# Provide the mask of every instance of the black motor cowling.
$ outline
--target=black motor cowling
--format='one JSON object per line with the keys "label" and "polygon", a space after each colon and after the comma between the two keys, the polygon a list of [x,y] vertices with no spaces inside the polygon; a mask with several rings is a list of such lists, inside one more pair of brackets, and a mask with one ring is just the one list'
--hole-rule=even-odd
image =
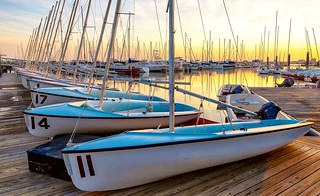
{"label": "black motor cowling", "polygon": [[272,119],[276,119],[278,112],[282,109],[273,102],[271,101],[269,102],[268,102],[262,105],[261,109],[257,112],[258,117],[262,120]]}
{"label": "black motor cowling", "polygon": [[238,94],[242,93],[244,89],[243,88],[241,85],[238,85],[234,87],[230,93],[231,94]]}
{"label": "black motor cowling", "polygon": [[276,86],[279,87],[291,87],[294,83],[294,79],[291,77],[286,78],[281,84],[276,83]]}

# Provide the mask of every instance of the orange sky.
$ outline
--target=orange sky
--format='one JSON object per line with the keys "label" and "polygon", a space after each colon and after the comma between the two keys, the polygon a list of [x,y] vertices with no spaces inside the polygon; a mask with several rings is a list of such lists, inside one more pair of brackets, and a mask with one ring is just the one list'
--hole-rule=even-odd
{"label": "orange sky", "polygon": [[[240,42],[244,43],[246,55],[245,59],[251,60],[259,56],[259,48],[261,41],[265,40],[265,57],[267,52],[267,36],[269,32],[269,57],[273,59],[275,33],[276,11],[278,11],[279,44],[278,55],[283,59],[287,55],[288,47],[289,25],[290,19],[292,19],[290,51],[292,60],[305,59],[307,49],[306,34],[305,30],[307,30],[310,42],[312,57],[317,58],[316,46],[313,32],[314,30],[317,43],[320,39],[320,26],[317,14],[320,9],[320,4],[315,0],[298,1],[294,0],[271,0],[267,1],[261,0],[224,0],[234,34]],[[201,50],[204,40],[209,41],[209,33],[211,30],[211,40],[213,44],[213,59],[218,60],[219,38],[221,59],[223,56],[223,44],[225,39],[227,44],[230,38],[234,43],[223,1],[197,0],[178,0],[179,13],[176,10],[176,56],[184,56],[183,43],[185,32],[190,40],[193,53],[192,58],[201,59]],[[38,0],[3,0],[0,9],[0,54],[5,54],[9,57],[22,57],[21,48],[25,50],[33,29],[39,25],[41,17],[45,18],[55,1],[53,0],[44,1]],[[165,12],[166,8],[166,1],[151,1],[135,0],[135,7],[130,0],[125,2],[122,12],[135,12],[133,26],[131,30],[132,40],[132,55],[139,39],[141,53],[143,53],[143,45],[148,49],[152,40],[153,44],[155,50],[155,43],[165,43],[167,32],[166,23],[167,17]],[[93,35],[89,38],[92,43],[97,41],[101,26],[101,21],[106,6],[105,2],[92,0],[91,18],[88,23],[92,27],[87,29],[89,35]],[[120,48],[122,40],[126,32],[127,16],[122,14],[118,35],[118,47]],[[80,35],[81,25],[77,23],[73,31],[73,36],[70,42],[70,48],[77,46]],[[63,16],[63,28],[66,28],[69,15],[67,11]],[[69,49],[69,59],[75,59],[76,49]],[[66,0],[66,10],[71,10],[72,0]],[[81,1],[81,5],[86,11],[87,1]],[[160,35],[157,17],[158,12],[161,33]],[[107,31],[108,35],[110,31],[110,24]],[[266,36],[264,40],[264,32],[266,28]],[[108,22],[112,21],[111,17]]]}

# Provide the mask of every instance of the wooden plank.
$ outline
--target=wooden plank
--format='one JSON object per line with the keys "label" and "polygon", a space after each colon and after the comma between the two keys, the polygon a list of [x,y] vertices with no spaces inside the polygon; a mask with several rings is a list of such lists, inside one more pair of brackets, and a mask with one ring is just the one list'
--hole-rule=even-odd
{"label": "wooden plank", "polygon": [[282,193],[287,190],[287,189],[292,188],[300,181],[301,181],[312,174],[313,173],[319,170],[320,161],[317,161],[312,164],[307,166],[303,169],[285,179],[280,183],[276,184],[268,189],[265,190],[261,192],[261,195],[277,195]]}
{"label": "wooden plank", "polygon": [[318,181],[314,181],[312,185],[313,186],[311,186],[302,192],[301,191],[300,196],[308,196],[315,195],[319,196],[320,194],[320,180],[318,176]]}
{"label": "wooden plank", "polygon": [[[320,173],[320,169],[317,170],[311,173],[306,177],[299,181],[294,185],[282,192],[280,195],[284,196],[291,195],[299,195],[305,190],[306,190],[310,187],[312,187],[315,182],[319,181]],[[314,166],[315,168],[315,164],[319,164],[318,165],[320,164],[320,159],[319,161],[314,163],[314,164],[310,165],[310,167]],[[320,186],[317,188],[320,189]],[[297,178],[296,176],[295,178]]]}
{"label": "wooden plank", "polygon": [[318,160],[320,156],[320,152],[311,151],[309,156],[304,153],[290,159],[284,163],[266,170],[266,171],[257,174],[252,178],[245,180],[225,191],[218,194],[226,195],[224,194],[235,195],[259,195],[261,191],[262,191],[271,187],[278,183],[281,183],[285,179],[297,172],[305,168],[307,165],[312,164]]}
{"label": "wooden plank", "polygon": [[302,144],[307,145],[313,148],[320,149],[320,137],[307,136],[301,137],[295,141],[298,142]]}

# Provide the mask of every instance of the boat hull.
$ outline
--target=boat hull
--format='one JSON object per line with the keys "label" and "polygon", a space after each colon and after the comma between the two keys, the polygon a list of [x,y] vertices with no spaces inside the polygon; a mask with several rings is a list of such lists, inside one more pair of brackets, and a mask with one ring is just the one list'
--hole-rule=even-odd
{"label": "boat hull", "polygon": [[[86,88],[82,87],[52,87],[50,88],[45,88],[35,89],[31,90],[32,103],[36,107],[44,106],[59,103],[72,102],[90,100],[96,100],[100,99],[100,89],[91,89],[89,94]],[[143,94],[135,93],[128,93],[120,91],[114,90],[106,90],[105,97],[115,99],[120,98],[136,100],[140,100],[149,101],[149,100],[156,101],[166,101],[166,100],[156,96],[148,96]]]}
{"label": "boat hull", "polygon": [[[123,116],[122,118],[93,118],[95,117],[90,118],[68,117],[70,118],[62,117],[58,117],[35,115],[24,115],[26,124],[30,133],[35,136],[42,137],[52,137],[56,135],[64,134],[68,134],[72,133],[75,128],[77,133],[90,134],[109,134],[118,133],[122,131],[140,129],[144,129],[162,127],[169,127],[169,114],[167,113],[158,114],[157,116],[153,115],[143,114],[141,112],[141,115],[128,117]],[[189,121],[198,117],[199,113],[198,112],[182,113],[177,112],[175,116],[175,121],[176,125]]]}
{"label": "boat hull", "polygon": [[[29,131],[32,135],[42,137],[51,137],[62,134],[71,134],[75,129],[77,133],[114,133],[129,130],[163,127],[169,127],[169,102],[153,102],[137,100],[117,99],[109,99],[103,101],[103,105],[101,109],[99,106],[99,101],[84,101],[56,104],[24,110],[25,121]],[[196,118],[202,113],[195,108],[184,104],[177,103],[176,106],[175,119],[176,117],[175,123],[180,124]]]}
{"label": "boat hull", "polygon": [[201,140],[202,141],[183,142],[171,145],[160,145],[152,147],[146,147],[107,151],[72,153],[63,153],[64,159],[70,175],[75,186],[82,190],[89,191],[98,191],[119,189],[131,187],[156,181],[184,173],[205,168],[232,162],[255,156],[271,151],[287,144],[306,133],[310,125],[299,127],[263,133],[258,133],[250,135],[250,131],[238,137]]}

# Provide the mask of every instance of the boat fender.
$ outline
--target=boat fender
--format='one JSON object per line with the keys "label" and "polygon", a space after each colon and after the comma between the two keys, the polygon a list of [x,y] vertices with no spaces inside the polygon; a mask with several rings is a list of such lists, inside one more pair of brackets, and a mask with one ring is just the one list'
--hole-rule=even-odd
{"label": "boat fender", "polygon": [[294,79],[291,77],[286,78],[281,84],[276,83],[276,87],[291,87],[294,83]]}
{"label": "boat fender", "polygon": [[148,108],[147,112],[152,112],[153,111],[153,107],[152,103],[150,103],[148,104]]}
{"label": "boat fender", "polygon": [[257,112],[256,112],[258,116],[261,120],[274,119],[276,119],[278,112],[282,109],[273,102],[271,101],[269,102],[268,102],[262,105],[261,109]]}

